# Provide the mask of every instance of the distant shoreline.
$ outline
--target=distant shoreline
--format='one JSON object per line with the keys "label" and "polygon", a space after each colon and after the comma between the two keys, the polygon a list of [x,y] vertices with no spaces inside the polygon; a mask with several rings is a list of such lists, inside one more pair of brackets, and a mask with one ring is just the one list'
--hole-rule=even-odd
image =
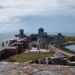
{"label": "distant shoreline", "polygon": [[[14,35],[18,33],[0,33],[0,40],[2,40],[14,37],[16,36]],[[67,33],[59,32],[62,34],[67,37],[75,37],[75,33]],[[56,33],[50,32],[52,33],[48,33],[48,35],[57,35],[58,33],[57,31]],[[32,34],[39,34],[37,33],[24,33],[28,36],[30,36]]]}
{"label": "distant shoreline", "polygon": [[65,46],[74,45],[75,45],[75,43],[70,43],[66,44],[67,43],[63,44],[56,44],[55,47],[61,50],[66,52],[67,53],[75,54],[75,52],[69,49],[66,49]]}
{"label": "distant shoreline", "polygon": [[71,44],[73,45],[65,46],[65,48],[75,52],[75,44]]}

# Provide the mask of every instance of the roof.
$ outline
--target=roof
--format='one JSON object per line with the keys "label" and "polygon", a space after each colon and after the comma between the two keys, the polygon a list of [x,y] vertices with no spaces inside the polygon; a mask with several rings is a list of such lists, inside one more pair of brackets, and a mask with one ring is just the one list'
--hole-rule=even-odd
{"label": "roof", "polygon": [[11,45],[11,46],[15,44],[24,44],[20,42],[16,42],[12,44]]}
{"label": "roof", "polygon": [[18,42],[23,41],[27,41],[27,38],[23,38],[23,39],[18,40]]}
{"label": "roof", "polygon": [[14,46],[12,47],[4,47],[4,49],[16,49],[16,47]]}

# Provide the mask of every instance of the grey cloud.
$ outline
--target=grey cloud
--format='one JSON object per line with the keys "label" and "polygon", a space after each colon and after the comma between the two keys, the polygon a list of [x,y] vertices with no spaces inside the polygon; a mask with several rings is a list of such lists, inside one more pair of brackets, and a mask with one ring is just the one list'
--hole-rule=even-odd
{"label": "grey cloud", "polygon": [[[52,16],[61,14],[66,15],[75,15],[75,14],[72,13],[73,11],[75,13],[75,9],[74,11],[75,5],[75,1],[73,0],[11,0],[13,1],[9,0],[5,0],[7,1],[0,1],[0,6],[1,4],[0,9],[6,8],[5,9],[0,11],[0,15],[1,15],[3,16],[0,16],[1,20],[2,21],[6,20],[5,21],[12,19],[10,20],[14,20],[14,18],[11,18],[15,16],[21,17],[22,16],[37,15],[45,15]],[[18,18],[15,19],[18,20]]]}

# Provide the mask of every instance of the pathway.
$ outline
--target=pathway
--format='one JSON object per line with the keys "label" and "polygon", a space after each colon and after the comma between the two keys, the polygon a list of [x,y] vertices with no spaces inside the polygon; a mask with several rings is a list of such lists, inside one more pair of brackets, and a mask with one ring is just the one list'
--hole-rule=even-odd
{"label": "pathway", "polygon": [[62,56],[61,53],[70,57],[75,56],[74,54],[70,53],[67,52],[62,50],[55,47],[53,46],[55,45],[50,45],[49,43],[49,49],[54,52],[56,53],[54,54],[58,57]]}
{"label": "pathway", "polygon": [[49,48],[51,52],[53,52],[55,57],[64,57],[63,53],[62,55],[61,52],[58,51],[53,45],[49,44],[48,48]]}

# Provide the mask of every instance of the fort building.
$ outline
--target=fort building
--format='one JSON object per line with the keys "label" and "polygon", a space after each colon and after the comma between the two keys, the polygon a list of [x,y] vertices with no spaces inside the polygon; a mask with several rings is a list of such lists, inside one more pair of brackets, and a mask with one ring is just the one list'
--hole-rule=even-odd
{"label": "fort building", "polygon": [[65,41],[65,36],[64,36],[60,33],[59,33],[56,35],[47,35],[46,31],[45,33],[44,30],[45,29],[41,28],[39,29],[38,30],[39,33],[38,34],[37,41],[39,45],[40,48],[45,48],[46,43],[47,44],[50,44],[61,43]]}

